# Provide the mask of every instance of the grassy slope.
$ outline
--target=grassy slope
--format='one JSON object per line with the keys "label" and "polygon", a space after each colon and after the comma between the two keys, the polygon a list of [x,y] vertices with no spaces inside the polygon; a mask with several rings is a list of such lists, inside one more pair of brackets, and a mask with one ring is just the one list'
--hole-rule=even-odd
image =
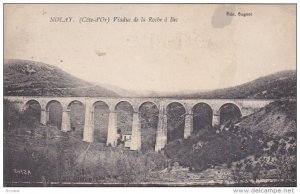
{"label": "grassy slope", "polygon": [[38,62],[23,60],[14,60],[6,60],[4,64],[4,95],[24,95],[41,96],[39,95],[48,96],[114,96],[119,96],[114,92],[109,90],[89,83],[85,81],[79,79],[63,71],[57,67],[42,63]]}

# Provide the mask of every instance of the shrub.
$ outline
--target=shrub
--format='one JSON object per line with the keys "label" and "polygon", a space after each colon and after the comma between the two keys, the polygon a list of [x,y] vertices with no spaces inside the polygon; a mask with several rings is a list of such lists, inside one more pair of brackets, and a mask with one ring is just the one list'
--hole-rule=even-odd
{"label": "shrub", "polygon": [[[196,134],[188,139],[181,141],[174,141],[170,143],[166,146],[165,151],[166,156],[172,159],[182,165],[187,167],[191,167],[197,171],[201,171],[206,169],[212,166],[224,164],[229,164],[233,162],[254,154],[260,156],[262,152],[263,145],[259,143],[258,138],[250,138],[251,134],[242,130],[234,133],[230,131],[224,131],[220,134],[216,134],[209,131],[200,135]],[[258,134],[255,136],[259,136],[262,134]]]}
{"label": "shrub", "polygon": [[27,127],[31,128],[35,127],[39,124],[39,120],[33,112],[32,110],[28,109],[24,111],[20,111],[14,103],[8,100],[4,100],[4,129],[6,130],[10,130],[8,129],[13,128]]}

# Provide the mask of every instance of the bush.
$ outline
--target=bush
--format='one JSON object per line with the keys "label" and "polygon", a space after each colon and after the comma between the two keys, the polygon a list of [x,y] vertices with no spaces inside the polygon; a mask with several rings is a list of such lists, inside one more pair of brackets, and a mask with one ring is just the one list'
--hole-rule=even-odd
{"label": "bush", "polygon": [[219,134],[213,133],[213,129],[200,135],[196,134],[188,139],[180,141],[174,141],[170,143],[166,146],[165,151],[166,156],[172,159],[182,165],[187,167],[191,167],[197,171],[201,171],[206,169],[212,166],[224,164],[228,165],[233,162],[254,154],[259,156],[262,152],[263,145],[259,144],[258,138],[250,138],[250,136],[254,134],[244,132],[242,130],[236,133],[228,131],[224,131]]}
{"label": "bush", "polygon": [[20,111],[15,104],[11,102],[8,100],[4,100],[4,129],[9,131],[12,128],[28,127],[31,128],[35,127],[39,124],[39,120],[38,118],[32,109],[28,109],[24,111]]}
{"label": "bush", "polygon": [[22,116],[20,112],[16,106],[11,102],[7,100],[4,100],[4,119],[4,129],[7,130],[12,127],[19,127],[20,125],[20,119]]}

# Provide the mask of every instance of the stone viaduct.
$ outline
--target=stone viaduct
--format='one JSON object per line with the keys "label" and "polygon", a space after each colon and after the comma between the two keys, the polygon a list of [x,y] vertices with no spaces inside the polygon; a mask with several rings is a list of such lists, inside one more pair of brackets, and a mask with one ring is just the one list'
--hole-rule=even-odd
{"label": "stone viaduct", "polygon": [[185,117],[184,138],[188,138],[192,134],[193,126],[193,107],[200,103],[204,103],[210,106],[213,114],[212,125],[218,125],[220,120],[220,110],[224,104],[232,104],[239,108],[242,117],[249,115],[275,100],[245,99],[198,99],[176,98],[160,98],[128,97],[54,97],[32,96],[4,96],[4,98],[17,104],[20,109],[25,110],[29,101],[34,101],[40,103],[41,110],[40,123],[45,125],[49,119],[49,103],[54,101],[60,103],[62,107],[62,120],[61,129],[63,132],[67,132],[71,130],[70,117],[70,110],[69,106],[72,102],[77,101],[81,102],[85,108],[85,120],[83,134],[83,141],[90,142],[94,142],[94,115],[95,103],[100,102],[104,102],[109,108],[109,112],[107,140],[107,145],[116,146],[118,136],[117,132],[116,115],[115,107],[121,102],[126,102],[130,103],[133,109],[132,131],[130,149],[133,150],[139,150],[141,147],[141,124],[139,120],[139,109],[145,102],[151,102],[156,105],[156,106],[159,111],[155,150],[158,151],[165,147],[167,140],[167,117],[166,110],[168,105],[174,102],[180,103],[184,107],[186,112]]}

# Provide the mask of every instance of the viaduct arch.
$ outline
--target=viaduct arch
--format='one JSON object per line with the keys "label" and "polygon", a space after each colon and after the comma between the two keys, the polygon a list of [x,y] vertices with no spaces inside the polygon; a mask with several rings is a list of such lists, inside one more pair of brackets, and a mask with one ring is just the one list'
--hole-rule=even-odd
{"label": "viaduct arch", "polygon": [[193,120],[192,127],[193,131],[197,132],[198,131],[203,128],[209,127],[212,126],[213,116],[213,111],[211,107],[206,103],[202,102],[194,105],[192,109]]}
{"label": "viaduct arch", "polygon": [[182,104],[178,102],[171,102],[173,103],[169,103],[166,108],[167,112],[167,142],[169,142],[178,139],[182,139],[184,136],[184,130],[185,120],[186,110],[183,104]]}
{"label": "viaduct arch", "polygon": [[34,119],[35,117],[37,121],[40,121],[41,116],[40,111],[41,113],[41,106],[39,102],[35,100],[30,100],[26,102],[25,107],[27,112],[25,113],[28,114],[34,117]]}
{"label": "viaduct arch", "polygon": [[158,123],[158,119],[159,111],[158,107],[155,103],[150,101],[146,101],[139,106],[139,116],[141,127],[141,147],[142,151],[153,150],[155,149],[157,131]]}
{"label": "viaduct arch", "polygon": [[196,114],[195,110],[197,106],[202,105],[206,106],[210,111],[211,126],[220,125],[220,117],[223,114],[222,109],[224,105],[229,104],[238,109],[240,113],[240,117],[248,116],[271,102],[275,100],[245,99],[197,99],[175,98],[144,98],[122,97],[53,97],[31,96],[5,96],[4,98],[18,105],[21,110],[25,110],[29,102],[34,100],[34,101],[38,102],[41,108],[40,117],[40,123],[46,125],[49,120],[49,104],[54,101],[60,102],[62,108],[61,125],[61,131],[66,132],[71,131],[70,104],[76,100],[84,105],[84,116],[83,141],[90,142],[95,141],[94,135],[95,111],[95,107],[98,102],[102,102],[107,107],[108,120],[106,145],[115,146],[117,145],[118,134],[117,127],[117,113],[116,108],[120,102],[126,102],[130,104],[132,108],[132,129],[130,147],[131,150],[141,150],[141,134],[140,109],[144,103],[149,102],[153,103],[158,108],[158,119],[155,146],[155,150],[158,151],[164,148],[167,142],[168,133],[167,128],[168,123],[167,112],[167,107],[173,103],[178,103],[182,105],[185,111],[182,115],[184,122],[183,138],[188,138],[193,133],[193,120],[195,116],[202,116]]}
{"label": "viaduct arch", "polygon": [[[46,105],[45,111],[46,110],[45,118],[42,119],[44,119],[46,124],[48,124],[48,123],[57,127],[60,129],[62,129],[64,123],[63,122],[62,117],[64,116],[63,111],[62,104],[57,100],[50,100]],[[42,115],[41,116],[42,118]]]}

